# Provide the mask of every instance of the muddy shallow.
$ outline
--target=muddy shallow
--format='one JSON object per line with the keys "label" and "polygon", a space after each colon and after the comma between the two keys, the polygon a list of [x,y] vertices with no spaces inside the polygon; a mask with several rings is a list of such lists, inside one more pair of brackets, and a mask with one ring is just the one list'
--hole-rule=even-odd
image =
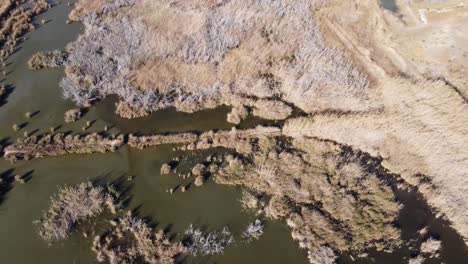
{"label": "muddy shallow", "polygon": [[[0,202],[0,253],[3,263],[94,263],[94,256],[90,249],[90,239],[86,239],[77,231],[70,240],[49,246],[39,239],[34,221],[40,218],[48,203],[50,196],[57,191],[58,186],[70,185],[89,180],[109,182],[120,180],[129,188],[129,208],[137,212],[140,217],[147,217],[159,228],[166,229],[177,239],[190,222],[210,230],[228,226],[239,241],[240,235],[247,224],[255,219],[254,215],[241,209],[239,201],[241,189],[215,184],[211,178],[202,188],[191,187],[184,193],[177,190],[171,195],[166,191],[181,184],[187,185],[193,182],[193,178],[184,180],[175,174],[163,175],[159,173],[161,165],[176,157],[183,157],[178,172],[187,172],[190,166],[224,150],[193,152],[174,151],[171,145],[152,149],[138,150],[125,147],[114,153],[87,155],[74,155],[19,162],[13,165],[4,160],[0,159],[0,173],[5,178],[17,174],[26,175],[30,178],[26,184],[12,183]],[[21,44],[18,51],[9,60],[7,83],[13,84],[14,89],[7,99],[7,103],[0,107],[0,138],[12,142],[26,131],[36,134],[49,132],[51,127],[59,127],[57,131],[79,133],[87,121],[93,121],[92,127],[86,132],[100,132],[106,126],[112,127],[109,133],[133,133],[140,134],[228,129],[232,126],[224,120],[229,109],[224,108],[204,111],[194,114],[177,113],[172,109],[160,111],[148,117],[132,120],[123,119],[113,114],[115,97],[104,100],[91,109],[82,120],[72,124],[64,124],[63,113],[74,106],[71,102],[62,99],[58,83],[64,74],[62,69],[35,71],[28,70],[27,61],[36,52],[42,50],[63,49],[66,44],[76,38],[81,29],[79,24],[66,25],[65,21],[70,8],[63,2],[38,18],[48,20],[47,24],[27,35],[27,41]],[[209,258],[196,258],[188,261],[192,263],[308,263],[305,252],[298,248],[284,222],[266,221],[264,237],[247,245],[240,241],[228,247],[223,255]],[[447,263],[468,263],[468,251],[459,236],[443,222],[434,218],[424,202],[414,194],[402,192],[397,196],[405,203],[398,225],[402,228],[404,240],[414,239],[416,230],[428,225],[430,234],[442,240],[443,246],[442,259]],[[371,254],[377,263],[406,263],[415,251],[405,247],[393,254]],[[265,124],[272,123],[249,117],[240,127],[251,127],[260,123]],[[374,263],[369,260],[353,260],[343,255],[339,263]],[[11,128],[13,124],[26,124],[18,133]],[[29,120],[25,116],[26,111],[36,114]]]}

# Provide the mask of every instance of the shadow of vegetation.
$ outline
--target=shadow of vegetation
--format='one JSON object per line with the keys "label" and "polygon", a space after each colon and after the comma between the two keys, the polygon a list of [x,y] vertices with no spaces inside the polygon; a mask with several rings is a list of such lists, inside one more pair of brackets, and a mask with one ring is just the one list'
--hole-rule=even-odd
{"label": "shadow of vegetation", "polygon": [[6,193],[8,193],[12,188],[12,184],[14,180],[14,169],[8,169],[0,174],[0,204],[2,204],[5,198]]}
{"label": "shadow of vegetation", "polygon": [[4,93],[0,95],[0,107],[7,103],[8,102],[7,99],[9,96],[13,91],[15,87],[12,85],[6,84]]}

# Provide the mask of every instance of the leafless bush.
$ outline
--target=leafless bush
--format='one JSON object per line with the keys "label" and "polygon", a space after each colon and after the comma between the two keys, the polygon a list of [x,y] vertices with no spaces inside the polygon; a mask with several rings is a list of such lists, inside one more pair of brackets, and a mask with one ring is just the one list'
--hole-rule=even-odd
{"label": "leafless bush", "polygon": [[419,255],[418,256],[413,258],[409,259],[408,264],[423,264],[425,260],[425,258],[423,256]]}
{"label": "leafless bush", "polygon": [[68,123],[75,122],[81,118],[82,114],[81,109],[77,108],[78,109],[72,109],[65,112],[64,117],[65,122]]}
{"label": "leafless bush", "polygon": [[29,61],[28,60],[28,64],[31,69],[38,70],[45,68],[56,68],[64,66],[66,61],[66,54],[58,50],[53,50],[55,51],[43,52],[39,52],[33,55]]}
{"label": "leafless bush", "polygon": [[309,251],[308,253],[308,257],[311,264],[335,264],[336,262],[337,257],[331,248],[325,246],[321,246],[317,248]]}
{"label": "leafless bush", "polygon": [[115,0],[113,1],[108,3],[102,6],[98,12],[103,14],[107,14],[108,13],[113,12],[123,7],[127,7],[133,5],[138,1],[136,0]]}
{"label": "leafless bush", "polygon": [[72,187],[68,186],[61,188],[57,194],[51,198],[49,209],[44,214],[41,223],[39,231],[41,238],[50,243],[68,238],[77,224],[80,222],[96,216],[103,212],[106,208],[112,211],[116,211],[116,204],[114,198],[101,187],[95,187],[90,182],[77,185]]}
{"label": "leafless bush", "polygon": [[205,234],[199,229],[192,226],[191,224],[185,232],[186,238],[184,242],[185,247],[187,252],[194,256],[201,255],[209,255],[222,254],[225,247],[234,242],[234,239],[227,227],[224,227],[221,232],[213,232]]}
{"label": "leafless bush", "polygon": [[150,264],[174,264],[176,256],[183,252],[183,246],[179,243],[172,243],[162,235],[157,234],[141,219],[132,216],[129,212],[128,214],[121,218],[119,218],[115,227],[110,233],[102,237],[96,236],[93,243],[93,249],[96,253],[98,262],[107,262],[111,264],[134,263],[138,261]]}
{"label": "leafless bush", "polygon": [[422,243],[420,249],[421,253],[425,254],[432,258],[434,258],[438,257],[441,249],[441,241],[435,239],[431,237]]}
{"label": "leafless bush", "polygon": [[67,47],[69,54],[67,65],[67,75],[61,82],[65,98],[70,98],[78,104],[82,106],[91,104],[110,94],[118,94],[125,102],[138,107],[144,107],[147,105],[152,105],[155,98],[154,94],[150,92],[146,93],[139,92],[129,84],[128,77],[130,66],[138,52],[141,52],[142,42],[142,36],[144,28],[141,22],[131,20],[124,18],[108,23],[103,22],[94,14],[83,17],[82,21],[85,27],[85,33]]}
{"label": "leafless bush", "polygon": [[242,235],[244,239],[248,240],[246,241],[256,240],[260,239],[264,232],[264,226],[260,220],[257,219],[253,222],[255,223],[250,223]]}

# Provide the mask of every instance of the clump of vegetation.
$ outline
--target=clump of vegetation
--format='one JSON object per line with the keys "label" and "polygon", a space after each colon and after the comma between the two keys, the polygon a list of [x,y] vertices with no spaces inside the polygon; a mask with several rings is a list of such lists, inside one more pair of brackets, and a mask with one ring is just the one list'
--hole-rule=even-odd
{"label": "clump of vegetation", "polygon": [[25,9],[21,1],[4,1],[0,5],[1,10],[0,17],[1,22],[0,25],[0,60],[4,60],[15,51],[15,48],[22,35],[31,30],[36,29],[32,21],[39,14],[50,8],[51,5],[45,0],[32,1],[31,8]]}
{"label": "clump of vegetation", "polygon": [[161,174],[164,175],[169,174],[171,172],[172,168],[169,164],[166,163],[162,165],[160,171]]}
{"label": "clump of vegetation", "polygon": [[260,220],[258,219],[257,219],[252,223],[250,223],[242,235],[244,239],[248,240],[246,241],[256,240],[260,239],[264,232],[264,226]]}
{"label": "clump of vegetation", "polygon": [[351,251],[360,252],[372,247],[382,250],[390,250],[400,245],[400,232],[392,223],[397,219],[400,207],[389,184],[379,178],[383,171],[368,171],[368,165],[374,169],[381,167],[378,161],[373,162],[358,152],[354,153],[345,147],[312,139],[296,138],[291,145],[286,144],[279,147],[277,143],[268,145],[270,148],[253,147],[253,153],[227,158],[216,173],[216,182],[224,184],[243,185],[251,190],[242,199],[246,207],[253,208],[269,217],[276,219],[285,219],[292,230],[292,235],[302,248],[307,248],[311,263],[320,263],[325,259],[334,260],[337,252]]}
{"label": "clump of vegetation", "polygon": [[106,138],[96,133],[84,136],[76,135],[66,135],[62,133],[58,133],[56,134],[47,134],[39,136],[32,136],[18,139],[16,143],[5,148],[4,153],[4,157],[9,160],[12,161],[29,158],[37,158],[49,156],[55,156],[69,154],[82,154],[101,153],[114,152],[125,143],[123,135],[113,139]]}
{"label": "clump of vegetation", "polygon": [[40,225],[39,233],[42,239],[50,243],[68,238],[78,223],[101,214],[106,209],[114,213],[116,212],[117,206],[115,198],[102,187],[96,186],[89,182],[73,186],[66,186],[60,189],[58,193],[51,198],[49,209],[43,215]]}
{"label": "clump of vegetation", "polygon": [[442,248],[441,241],[435,239],[431,237],[430,238],[423,242],[420,247],[420,252],[430,257],[431,258],[435,258],[439,257],[439,254]]}
{"label": "clump of vegetation", "polygon": [[186,238],[184,241],[184,245],[187,252],[194,256],[201,255],[211,255],[220,254],[224,252],[225,247],[234,242],[234,239],[227,227],[225,227],[219,232],[203,233],[200,229],[196,228],[191,224],[185,232]]}
{"label": "clump of vegetation", "polygon": [[96,252],[97,262],[106,262],[112,264],[131,263],[135,263],[139,261],[150,264],[171,264],[175,263],[176,257],[184,251],[181,243],[172,243],[161,233],[155,233],[143,220],[132,216],[129,213],[117,220],[114,228],[109,232],[103,236],[98,236],[94,238],[92,250]]}
{"label": "clump of vegetation", "polygon": [[62,52],[58,50],[53,50],[55,51],[51,51],[45,52],[41,51],[34,54],[28,62],[29,68],[36,70],[38,70],[46,68],[58,68],[64,66],[66,61],[67,56],[66,53]]}
{"label": "clump of vegetation", "polygon": [[203,185],[205,181],[205,178],[202,176],[198,176],[195,178],[194,185],[198,187],[204,186]]}
{"label": "clump of vegetation", "polygon": [[136,148],[141,149],[152,146],[156,146],[166,144],[188,144],[196,142],[198,136],[194,133],[180,133],[178,134],[159,135],[147,136],[135,136],[130,134],[128,138],[128,142],[129,146]]}
{"label": "clump of vegetation", "polygon": [[81,109],[77,108],[78,109],[71,109],[65,112],[64,117],[64,119],[66,123],[70,123],[78,121],[82,116],[82,112]]}

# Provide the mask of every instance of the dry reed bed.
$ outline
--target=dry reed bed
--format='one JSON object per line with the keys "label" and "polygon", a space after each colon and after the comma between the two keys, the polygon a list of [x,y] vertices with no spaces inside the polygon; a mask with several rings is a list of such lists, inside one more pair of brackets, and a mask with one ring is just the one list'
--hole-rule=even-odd
{"label": "dry reed bed", "polygon": [[369,153],[374,156],[383,158],[383,166],[395,173],[399,174],[409,183],[417,186],[433,208],[447,218],[464,238],[466,243],[468,236],[468,173],[468,106],[460,96],[442,81],[430,81],[415,83],[404,80],[387,80],[382,86],[383,91],[381,101],[384,106],[384,111],[360,115],[334,114],[322,114],[307,118],[289,119],[282,131],[285,135],[297,138],[307,136],[335,141]]}
{"label": "dry reed bed", "polygon": [[357,70],[343,52],[326,46],[314,19],[314,9],[310,1],[241,1],[211,2],[193,0],[170,3],[162,0],[152,1],[116,1],[108,3],[81,0],[73,16],[85,24],[85,33],[74,43],[67,48],[70,53],[69,71],[62,84],[65,95],[81,105],[91,104],[111,94],[116,94],[123,100],[118,106],[118,113],[125,117],[138,117],[171,105],[181,111],[192,112],[221,105],[245,106],[255,115],[270,119],[286,119],[291,113],[291,104],[307,112],[329,108],[335,108],[348,111],[369,109],[367,89],[369,85],[366,75]]}

